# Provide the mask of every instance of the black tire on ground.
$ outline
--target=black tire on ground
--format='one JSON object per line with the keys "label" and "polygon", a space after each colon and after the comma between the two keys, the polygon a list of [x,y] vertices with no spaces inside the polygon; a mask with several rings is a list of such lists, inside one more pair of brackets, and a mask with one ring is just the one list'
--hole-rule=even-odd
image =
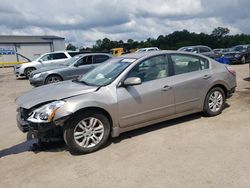
{"label": "black tire on ground", "polygon": [[47,77],[45,81],[45,84],[49,84],[59,82],[63,80],[59,75],[51,75]]}
{"label": "black tire on ground", "polygon": [[[88,112],[78,113],[69,119],[66,123],[64,130],[64,140],[68,147],[71,152],[75,154],[85,154],[93,152],[99,149],[104,146],[104,145],[107,141],[110,135],[111,126],[109,121],[107,117],[101,113],[99,112],[90,112],[92,111]],[[92,127],[92,131],[91,133],[91,129]],[[97,132],[93,133],[93,131]],[[79,135],[79,133],[81,134],[83,135]],[[94,133],[95,136],[93,136]],[[90,122],[92,121],[93,123]]]}
{"label": "black tire on ground", "polygon": [[24,72],[25,77],[28,78],[30,77],[30,73],[35,70],[37,70],[35,68],[31,67],[30,68],[26,68]]}
{"label": "black tire on ground", "polygon": [[225,102],[225,93],[222,88],[218,87],[214,87],[216,88],[212,88],[207,94],[204,102],[204,106],[203,111],[205,115],[211,117],[211,116],[215,116],[221,113],[224,108]]}
{"label": "black tire on ground", "polygon": [[26,139],[27,137],[27,140],[31,140],[34,139],[34,135],[29,131],[27,133]]}

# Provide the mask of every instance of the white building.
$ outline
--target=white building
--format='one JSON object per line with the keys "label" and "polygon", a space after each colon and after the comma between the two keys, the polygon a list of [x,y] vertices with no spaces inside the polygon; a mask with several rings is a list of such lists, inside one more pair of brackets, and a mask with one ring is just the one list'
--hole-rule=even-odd
{"label": "white building", "polygon": [[18,62],[27,61],[24,57],[29,58],[27,59],[33,60],[37,58],[41,55],[45,53],[56,51],[65,50],[65,39],[61,37],[53,36],[22,36],[4,35],[0,35],[0,63],[3,62]]}

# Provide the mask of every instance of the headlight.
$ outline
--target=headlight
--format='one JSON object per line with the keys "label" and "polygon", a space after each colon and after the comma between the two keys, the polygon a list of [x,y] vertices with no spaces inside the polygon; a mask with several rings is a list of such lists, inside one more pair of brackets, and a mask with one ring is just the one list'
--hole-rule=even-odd
{"label": "headlight", "polygon": [[65,101],[57,101],[50,103],[43,106],[31,112],[29,116],[28,121],[35,123],[47,123],[51,122],[56,114],[56,112],[61,106],[65,104]]}
{"label": "headlight", "polygon": [[36,79],[37,78],[38,78],[43,74],[41,73],[36,73],[38,74],[34,74],[32,78]]}

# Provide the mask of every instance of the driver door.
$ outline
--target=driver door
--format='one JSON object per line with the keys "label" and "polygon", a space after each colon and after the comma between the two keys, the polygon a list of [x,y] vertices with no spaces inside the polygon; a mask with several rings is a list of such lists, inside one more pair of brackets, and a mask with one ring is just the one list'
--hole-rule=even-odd
{"label": "driver door", "polygon": [[169,76],[168,62],[166,56],[163,55],[150,58],[136,65],[128,74],[126,78],[131,77],[139,77],[143,83],[139,85],[125,87],[121,87],[117,88],[118,107],[119,113],[119,121],[121,127],[126,127],[147,122],[172,115],[175,113],[174,101],[173,92],[171,88],[172,80]]}
{"label": "driver door", "polygon": [[74,79],[83,74],[84,74],[93,68],[93,57],[92,55],[88,55],[86,56],[85,56],[78,60],[74,65],[74,66],[71,67],[68,74],[67,75],[68,79]]}

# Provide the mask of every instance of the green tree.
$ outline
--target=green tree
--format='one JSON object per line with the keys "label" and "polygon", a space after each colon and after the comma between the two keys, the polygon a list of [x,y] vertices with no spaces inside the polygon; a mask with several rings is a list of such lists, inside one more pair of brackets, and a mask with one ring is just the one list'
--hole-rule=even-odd
{"label": "green tree", "polygon": [[66,50],[70,50],[75,51],[77,48],[73,45],[70,43],[69,43],[66,48]]}
{"label": "green tree", "polygon": [[219,27],[215,28],[212,32],[212,36],[216,37],[217,38],[221,38],[227,35],[228,33],[229,35],[230,30],[227,28],[222,27]]}

